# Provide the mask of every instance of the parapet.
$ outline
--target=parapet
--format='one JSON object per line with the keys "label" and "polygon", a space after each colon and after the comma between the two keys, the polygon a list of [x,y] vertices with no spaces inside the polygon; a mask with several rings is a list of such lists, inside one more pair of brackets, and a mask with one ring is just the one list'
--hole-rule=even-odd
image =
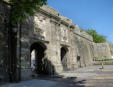
{"label": "parapet", "polygon": [[47,14],[48,14],[56,18],[60,19],[60,22],[68,25],[72,25],[72,20],[60,15],[60,13],[56,10],[49,6],[45,5],[44,5],[39,9],[41,10]]}
{"label": "parapet", "polygon": [[67,18],[68,17],[60,16],[61,20],[66,22],[70,24],[72,24],[72,20]]}
{"label": "parapet", "polygon": [[76,34],[84,38],[93,42],[93,37],[85,32],[85,31],[80,30],[78,25],[76,24],[72,25],[74,26],[74,34]]}
{"label": "parapet", "polygon": [[58,11],[47,5],[43,5],[40,9],[45,11],[49,13],[54,16],[59,16],[60,15]]}
{"label": "parapet", "polygon": [[85,32],[86,31],[81,31],[80,34],[85,38],[91,41],[93,41],[93,37]]}

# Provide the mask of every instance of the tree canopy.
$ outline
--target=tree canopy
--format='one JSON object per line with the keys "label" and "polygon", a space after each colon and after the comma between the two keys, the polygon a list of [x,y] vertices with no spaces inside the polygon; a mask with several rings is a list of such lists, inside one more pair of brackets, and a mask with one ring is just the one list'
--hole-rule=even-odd
{"label": "tree canopy", "polygon": [[40,7],[41,6],[45,4],[46,4],[47,0],[0,0],[0,3],[4,2],[2,1],[7,1],[11,6],[11,11],[12,19],[12,23],[13,25],[18,24],[16,23],[23,21],[21,20],[26,19],[26,15],[27,16],[26,14],[29,14],[31,16],[35,15],[34,14],[33,8],[34,9],[39,9]]}
{"label": "tree canopy", "polygon": [[96,43],[102,43],[106,42],[106,37],[102,35],[100,35],[95,31],[97,30],[91,29],[86,30],[81,28],[81,30],[83,30],[87,33],[93,37],[93,41]]}

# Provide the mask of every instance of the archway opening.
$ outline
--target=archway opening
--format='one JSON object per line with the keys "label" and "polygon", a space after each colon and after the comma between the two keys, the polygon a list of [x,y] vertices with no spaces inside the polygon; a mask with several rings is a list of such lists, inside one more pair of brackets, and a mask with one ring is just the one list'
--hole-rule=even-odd
{"label": "archway opening", "polygon": [[36,43],[32,44],[30,49],[31,55],[31,66],[33,74],[39,74],[37,75],[46,74],[45,64],[44,60],[46,47],[43,43]]}
{"label": "archway opening", "polygon": [[80,56],[77,56],[78,67],[82,67],[81,66]]}
{"label": "archway opening", "polygon": [[63,68],[64,71],[68,70],[67,69],[67,55],[68,49],[66,47],[62,47],[61,50],[61,61]]}

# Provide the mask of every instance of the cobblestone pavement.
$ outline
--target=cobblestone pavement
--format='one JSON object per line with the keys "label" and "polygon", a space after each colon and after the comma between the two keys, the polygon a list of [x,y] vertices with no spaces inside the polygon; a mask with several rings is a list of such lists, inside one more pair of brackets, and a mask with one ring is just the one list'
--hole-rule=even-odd
{"label": "cobblestone pavement", "polygon": [[0,86],[1,87],[113,87],[113,65],[107,65],[103,67],[105,68],[103,69],[101,69],[101,66],[93,66],[82,68],[80,68],[74,71],[68,71],[61,74],[61,77],[56,77],[52,76],[54,77],[50,76],[52,77],[45,76],[39,77],[36,79],[31,80],[27,81],[23,81],[19,83],[12,83],[11,85],[11,83]]}

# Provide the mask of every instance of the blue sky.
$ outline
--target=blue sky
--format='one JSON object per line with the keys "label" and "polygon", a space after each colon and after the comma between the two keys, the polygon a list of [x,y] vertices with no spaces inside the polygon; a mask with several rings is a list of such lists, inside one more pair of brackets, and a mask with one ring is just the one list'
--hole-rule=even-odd
{"label": "blue sky", "polygon": [[48,0],[48,5],[54,8],[59,11],[61,15],[69,18],[72,19],[73,23],[74,24],[78,24],[79,26],[80,27],[86,29],[95,29],[98,33],[107,37],[107,40],[112,42],[113,44],[113,0]]}

